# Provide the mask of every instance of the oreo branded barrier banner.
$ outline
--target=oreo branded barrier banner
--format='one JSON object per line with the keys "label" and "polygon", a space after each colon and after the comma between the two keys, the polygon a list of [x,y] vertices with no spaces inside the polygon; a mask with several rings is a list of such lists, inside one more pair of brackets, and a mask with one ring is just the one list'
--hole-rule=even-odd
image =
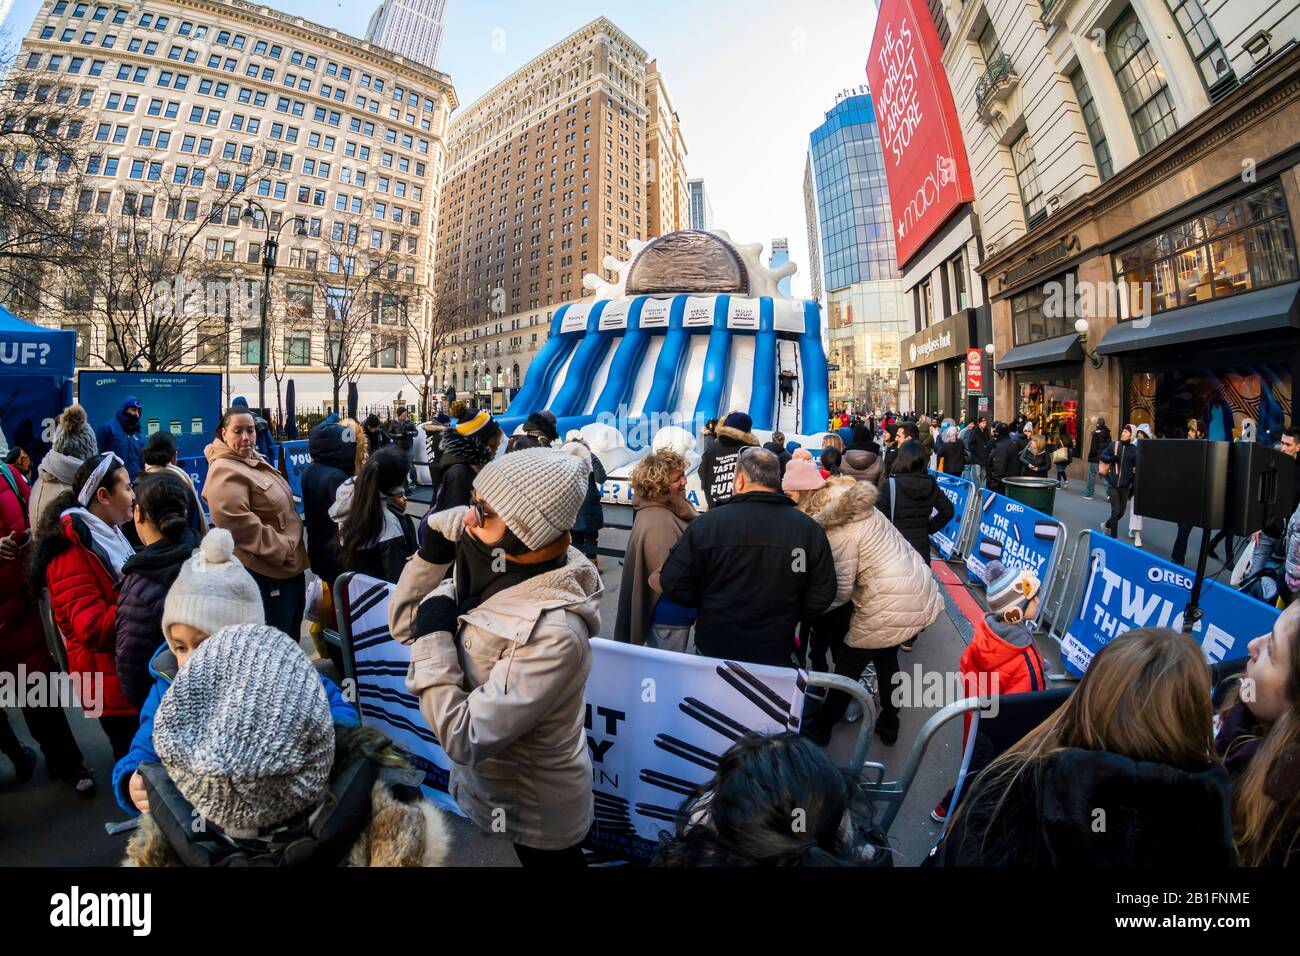
{"label": "oreo branded barrier banner", "polygon": [[972,481],[931,470],[941,490],[954,505],[954,518],[938,532],[930,535],[930,540],[945,560],[951,559],[956,549],[963,521],[970,498],[974,490]]}
{"label": "oreo branded barrier banner", "polygon": [[[1129,630],[1146,627],[1167,627],[1179,630],[1195,576],[1186,569],[1100,533],[1090,532],[1087,538],[1088,559],[1079,607],[1068,625],[1061,647],[1065,669],[1081,677],[1095,654],[1113,638]],[[1269,631],[1280,611],[1217,581],[1205,580],[1199,602],[1204,613],[1194,635],[1210,664],[1245,657],[1249,641]]]}
{"label": "oreo branded barrier banner", "polygon": [[1036,574],[1045,590],[1057,564],[1056,546],[1066,535],[1065,525],[1050,516],[986,489],[981,489],[981,506],[978,529],[970,555],[965,559],[970,582],[984,586],[983,573],[988,564],[995,560],[1000,561],[1007,569],[1028,568]]}

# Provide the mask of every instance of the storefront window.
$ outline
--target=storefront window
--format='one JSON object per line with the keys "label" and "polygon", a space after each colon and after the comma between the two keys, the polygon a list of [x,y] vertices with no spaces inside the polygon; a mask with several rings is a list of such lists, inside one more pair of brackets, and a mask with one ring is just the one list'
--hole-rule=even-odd
{"label": "storefront window", "polygon": [[1070,380],[1048,380],[1044,381],[1020,381],[1018,391],[1018,413],[1034,424],[1035,432],[1045,435],[1050,443],[1063,438],[1077,456],[1079,448],[1079,413],[1081,405],[1078,383]]}
{"label": "storefront window", "polygon": [[[1041,287],[1013,296],[1011,302],[1013,333],[1015,345],[1023,345],[1072,333],[1074,323],[1081,314],[1077,302],[1066,305],[1063,292],[1073,289],[1077,298],[1077,284],[1071,275],[1057,277]],[[1061,306],[1054,309],[1053,304]]]}
{"label": "storefront window", "polygon": [[1198,419],[1204,426],[1209,439],[1231,441],[1241,438],[1248,422],[1258,440],[1274,442],[1290,423],[1291,393],[1291,370],[1285,365],[1256,365],[1213,369],[1207,368],[1133,374],[1128,381],[1128,420],[1134,424],[1150,424],[1157,437],[1184,438],[1187,420]]}
{"label": "storefront window", "polygon": [[1280,185],[1275,182],[1119,252],[1114,258],[1115,270],[1125,289],[1123,319],[1131,319],[1299,279],[1293,232]]}

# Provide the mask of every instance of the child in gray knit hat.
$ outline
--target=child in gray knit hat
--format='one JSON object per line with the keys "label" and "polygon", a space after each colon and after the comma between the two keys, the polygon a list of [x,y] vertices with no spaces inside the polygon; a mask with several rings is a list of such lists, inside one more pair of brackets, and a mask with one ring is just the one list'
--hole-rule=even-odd
{"label": "child in gray knit hat", "polygon": [[[286,643],[306,659],[301,649],[284,633],[266,625],[260,592],[254,580],[234,555],[234,541],[228,530],[216,528],[210,531],[182,568],[164,600],[161,631],[166,640],[149,663],[155,683],[141,710],[140,726],[126,755],[113,768],[113,791],[121,808],[132,814],[149,810],[145,783],[137,768],[143,763],[157,761],[155,730],[156,715],[191,656],[219,630],[239,625],[254,628],[269,640]],[[354,727],[358,722],[354,707],[344,699],[339,687],[323,675],[318,675],[336,722]]]}

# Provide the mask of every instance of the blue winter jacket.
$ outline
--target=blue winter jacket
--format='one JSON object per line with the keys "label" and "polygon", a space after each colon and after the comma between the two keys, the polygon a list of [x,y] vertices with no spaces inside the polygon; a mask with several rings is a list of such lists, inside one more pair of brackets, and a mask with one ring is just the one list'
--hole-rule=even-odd
{"label": "blue winter jacket", "polygon": [[[140,405],[139,399],[129,395],[119,406],[112,420],[99,425],[96,434],[99,453],[111,452],[117,455],[123,462],[132,479],[144,470],[143,450],[145,443],[142,420],[134,424],[125,412],[127,407]],[[128,426],[132,427],[134,431],[127,431]]]}
{"label": "blue winter jacket", "polygon": [[[165,642],[154,654],[150,662],[150,673],[155,677],[155,683],[140,712],[140,725],[132,741],[130,751],[114,766],[112,782],[114,795],[120,807],[133,816],[139,813],[130,799],[128,791],[130,779],[135,770],[144,762],[158,762],[159,758],[152,741],[153,722],[158,706],[174,679],[178,668],[175,656]],[[345,700],[339,687],[325,676],[319,675],[329,702],[331,714],[335,724],[350,727],[359,726],[356,708]]]}

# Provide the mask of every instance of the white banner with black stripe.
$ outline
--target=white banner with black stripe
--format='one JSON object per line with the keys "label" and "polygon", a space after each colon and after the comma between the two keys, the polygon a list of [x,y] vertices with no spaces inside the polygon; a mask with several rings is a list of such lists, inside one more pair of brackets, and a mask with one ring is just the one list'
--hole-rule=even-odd
{"label": "white banner with black stripe", "polygon": [[392,639],[388,625],[388,602],[394,585],[362,575],[354,575],[348,581],[342,601],[337,602],[345,643],[345,656],[350,651],[356,683],[355,691],[364,726],[386,734],[403,753],[411,764],[425,773],[424,792],[436,806],[461,814],[448,792],[450,761],[422,716],[417,698],[407,692],[405,684],[410,662],[410,648]]}
{"label": "white banner with black stripe", "polygon": [[[663,830],[672,830],[679,805],[695,788],[712,778],[721,757],[738,738],[750,733],[769,734],[798,729],[805,689],[804,672],[789,668],[744,664],[653,649],[592,638],[592,669],[587,682],[587,744],[592,765],[595,821],[585,846],[608,858],[648,860]],[[394,641],[387,627],[387,604],[393,585],[357,574],[349,579],[339,607],[346,654],[351,654],[363,724],[387,735],[426,776],[425,792],[438,806],[460,813],[446,790],[451,763],[421,715],[417,699],[404,689],[410,658],[409,648]]]}
{"label": "white banner with black stripe", "polygon": [[803,673],[794,669],[738,663],[647,648],[597,638],[592,640],[592,669],[586,687],[588,746],[592,763],[596,818],[585,846],[608,856],[644,861],[651,856],[661,831],[673,829],[677,808],[694,789],[712,777],[724,752],[739,738],[750,733],[769,734],[798,729],[805,687]]}

